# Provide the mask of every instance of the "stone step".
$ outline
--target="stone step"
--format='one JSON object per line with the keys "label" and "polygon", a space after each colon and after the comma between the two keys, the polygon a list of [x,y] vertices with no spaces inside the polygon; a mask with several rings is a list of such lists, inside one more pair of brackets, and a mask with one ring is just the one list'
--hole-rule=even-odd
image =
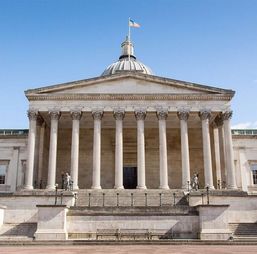
{"label": "stone step", "polygon": [[5,223],[7,224],[3,224],[0,229],[0,237],[3,238],[3,237],[6,238],[10,237],[13,238],[13,237],[18,238],[25,238],[23,239],[29,238],[33,238],[35,232],[37,227],[37,224],[35,223],[21,223],[17,224],[9,223]]}
{"label": "stone step", "polygon": [[144,215],[151,216],[160,216],[164,215],[175,216],[179,216],[198,215],[198,214],[197,210],[193,207],[185,206],[173,206],[151,207],[144,207],[146,206],[140,207],[88,207],[82,206],[80,207],[71,207],[68,212],[67,216],[97,216],[102,215],[100,216],[111,215],[125,215],[132,216],[130,215],[146,216]]}
{"label": "stone step", "polygon": [[237,223],[233,224],[230,224],[230,230],[233,232],[234,236],[243,236],[247,237],[256,236],[257,238],[257,223]]}
{"label": "stone step", "polygon": [[187,198],[182,190],[167,190],[169,191],[161,190],[143,190],[145,191],[139,190],[80,190],[76,193],[78,198],[76,204],[78,206],[151,206],[174,205],[188,205],[188,201]]}

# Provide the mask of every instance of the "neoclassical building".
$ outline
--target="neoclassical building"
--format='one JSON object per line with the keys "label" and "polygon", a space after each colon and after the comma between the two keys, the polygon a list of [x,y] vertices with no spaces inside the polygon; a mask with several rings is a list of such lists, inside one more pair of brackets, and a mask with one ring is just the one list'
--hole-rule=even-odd
{"label": "neoclassical building", "polygon": [[[229,227],[243,223],[255,223],[257,219],[256,193],[257,179],[257,130],[231,130],[230,122],[232,117],[231,102],[235,92],[229,89],[224,89],[156,76],[151,69],[136,59],[132,42],[127,39],[121,44],[122,51],[118,61],[107,67],[99,77],[39,88],[24,91],[29,103],[28,116],[30,130],[0,130],[0,204],[7,207],[0,209],[0,225],[23,223],[37,224],[37,231],[33,233],[37,240],[66,239],[75,235],[84,238],[96,238],[100,229],[119,229],[161,230],[166,233],[172,231],[174,237],[182,237],[215,240],[220,239],[227,240],[236,230]],[[63,191],[63,182],[65,173],[70,173],[72,181],[72,191]],[[198,176],[200,191],[191,191],[191,182],[194,175]],[[209,206],[209,196],[206,202],[206,189],[211,190],[213,206]],[[91,208],[92,204],[102,207],[97,212]],[[109,205],[119,207],[110,211],[105,207]],[[57,206],[57,195],[61,196],[61,205]],[[88,208],[84,208],[76,211],[77,205]],[[0,226],[0,237],[5,231]],[[142,206],[149,207],[146,213]],[[135,211],[136,203],[140,209]],[[185,199],[189,192],[191,197]],[[55,219],[57,224],[52,224]]]}
{"label": "neoclassical building", "polygon": [[133,53],[133,44],[126,40],[122,45],[122,53],[118,61],[110,65],[100,77],[35,89],[27,90],[25,94],[29,101],[29,108],[28,115],[29,119],[28,156],[25,183],[24,189],[33,189],[33,179],[44,182],[47,190],[53,190],[56,183],[60,183],[62,172],[70,172],[74,190],[79,188],[88,189],[114,188],[119,189],[128,188],[175,189],[182,188],[186,189],[193,173],[198,173],[203,187],[218,188],[225,182],[228,189],[237,189],[236,183],[230,121],[232,114],[230,103],[235,91],[206,86],[155,76],[149,68],[137,60]]}

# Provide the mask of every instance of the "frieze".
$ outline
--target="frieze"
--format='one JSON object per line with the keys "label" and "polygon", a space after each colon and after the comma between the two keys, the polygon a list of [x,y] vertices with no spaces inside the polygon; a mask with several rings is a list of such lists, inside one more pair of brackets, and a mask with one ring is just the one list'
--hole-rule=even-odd
{"label": "frieze", "polygon": [[189,111],[187,110],[179,110],[177,113],[177,115],[180,121],[181,120],[187,121],[189,117]]}
{"label": "frieze", "polygon": [[199,112],[199,116],[201,120],[209,120],[211,116],[211,112],[208,110],[203,110]]}

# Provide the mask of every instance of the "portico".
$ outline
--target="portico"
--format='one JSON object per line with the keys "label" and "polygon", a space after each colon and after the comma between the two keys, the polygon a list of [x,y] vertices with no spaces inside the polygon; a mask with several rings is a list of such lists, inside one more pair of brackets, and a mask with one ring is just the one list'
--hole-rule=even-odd
{"label": "portico", "polygon": [[[198,173],[201,187],[217,188],[219,182],[226,182],[226,187],[232,189],[237,188],[235,178],[230,122],[231,115],[230,101],[235,93],[231,90],[223,89],[155,76],[149,68],[137,60],[133,52],[133,44],[127,39],[122,45],[122,54],[117,62],[107,67],[101,76],[94,78],[25,91],[30,104],[28,113],[30,124],[28,150],[28,157],[25,189],[32,189],[35,181],[42,182],[46,189],[54,190],[56,182],[60,184],[62,172],[69,172],[73,181],[73,189],[83,188],[90,189],[112,188],[119,189],[124,189],[123,168],[136,168],[137,189],[167,189],[171,188],[188,189],[192,174]],[[227,179],[222,179],[226,175]]]}
{"label": "portico", "polygon": [[[35,165],[35,154],[41,158],[36,160],[44,161],[44,165],[41,180],[45,183],[46,189],[51,190],[55,189],[55,183],[60,183],[61,172],[69,172],[72,177],[74,189],[83,188],[90,188],[94,189],[109,188],[123,189],[123,166],[132,166],[137,168],[137,189],[156,188],[164,189],[175,188],[186,189],[193,173],[198,173],[202,187],[208,186],[213,189],[218,179],[214,182],[216,175],[217,163],[212,154],[220,152],[221,148],[214,150],[214,132],[212,123],[221,119],[228,122],[231,117],[231,111],[222,111],[223,104],[221,98],[229,95],[219,95],[218,101],[221,105],[211,110],[203,109],[203,105],[212,104],[217,95],[208,95],[210,100],[206,99],[206,94],[197,94],[198,107],[192,106],[197,103],[191,99],[196,95],[186,95],[189,100],[186,108],[183,100],[179,101],[179,97],[185,97],[185,95],[178,94],[172,95],[160,94],[157,101],[152,94],[139,95],[144,97],[144,106],[137,95],[124,95],[124,101],[117,103],[114,98],[123,96],[119,94],[113,94],[112,101],[108,98],[92,101],[78,102],[68,99],[71,95],[65,94],[45,95],[37,94],[28,95],[32,105],[28,113],[30,122],[29,150],[27,176],[25,188],[30,190],[33,182],[30,175],[34,175],[34,170],[39,170]],[[37,152],[36,139],[42,139],[35,123],[38,117],[43,121],[45,130],[43,151]],[[233,163],[227,165],[228,175],[228,188],[235,188]],[[227,156],[226,161],[231,163],[231,144],[227,138],[224,148]],[[135,83],[140,74],[126,74],[125,79],[136,77]],[[224,137],[228,137],[230,128],[226,122]],[[99,108],[89,108],[88,105],[99,103]],[[51,98],[51,105],[46,109],[45,103]],[[37,109],[35,104],[41,104]],[[119,80],[124,75],[119,75]],[[59,106],[65,104],[65,108]],[[221,170],[225,170],[224,164]],[[164,102],[161,97],[166,98]]]}

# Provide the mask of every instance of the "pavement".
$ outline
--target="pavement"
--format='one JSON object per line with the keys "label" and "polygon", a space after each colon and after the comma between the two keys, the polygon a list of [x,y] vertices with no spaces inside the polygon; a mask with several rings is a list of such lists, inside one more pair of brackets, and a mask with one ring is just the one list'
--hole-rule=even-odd
{"label": "pavement", "polygon": [[243,254],[245,253],[250,254],[252,253],[257,254],[257,246],[245,245],[175,245],[177,246],[171,245],[92,245],[70,246],[38,246],[0,246],[0,253],[9,254],[15,253],[24,254],[40,254],[44,253],[51,254],[101,254],[109,253],[114,254],[125,254],[129,253],[138,254],[136,253],[145,254],[183,254],[229,254],[231,253],[236,254],[238,253]]}

